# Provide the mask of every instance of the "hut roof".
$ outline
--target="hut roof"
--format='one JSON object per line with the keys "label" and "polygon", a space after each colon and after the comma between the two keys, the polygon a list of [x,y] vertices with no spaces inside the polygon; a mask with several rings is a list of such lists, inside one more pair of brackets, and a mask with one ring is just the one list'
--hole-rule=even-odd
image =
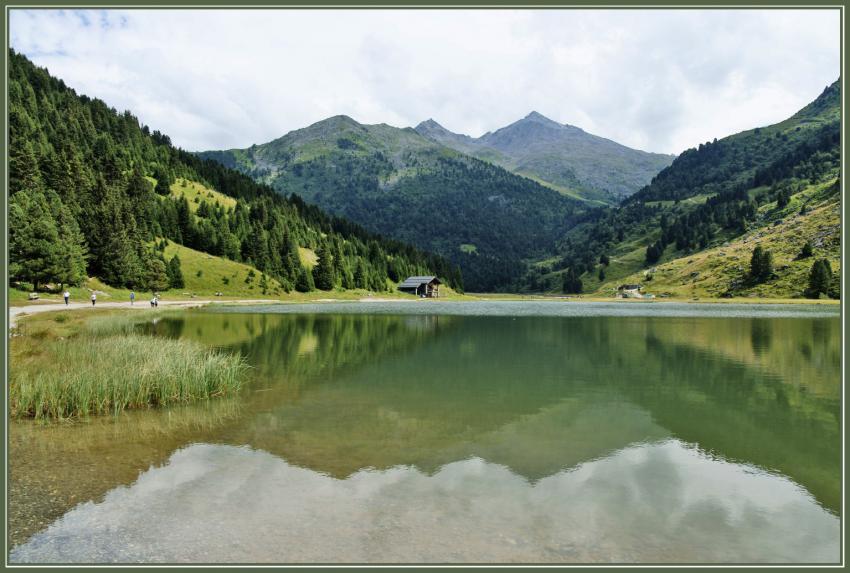
{"label": "hut roof", "polygon": [[434,281],[438,284],[440,284],[439,279],[435,276],[412,276],[409,277],[399,285],[399,288],[416,288],[424,284],[428,284]]}

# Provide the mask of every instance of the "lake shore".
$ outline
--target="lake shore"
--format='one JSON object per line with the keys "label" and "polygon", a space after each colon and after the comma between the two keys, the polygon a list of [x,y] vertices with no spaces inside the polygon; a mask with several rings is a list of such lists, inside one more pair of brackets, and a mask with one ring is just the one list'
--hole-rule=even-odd
{"label": "lake shore", "polygon": [[[790,299],[776,298],[711,298],[689,299],[683,298],[627,299],[574,295],[511,294],[505,293],[472,293],[437,299],[424,299],[403,295],[362,296],[355,293],[325,293],[321,296],[293,296],[285,298],[229,299],[216,298],[161,300],[160,305],[173,309],[186,308],[193,308],[215,304],[221,305],[266,304],[307,304],[349,302],[370,303],[386,303],[390,302],[411,303],[427,303],[439,301],[525,301],[558,302],[641,304],[685,303],[690,304],[733,304],[766,305],[771,304],[840,305],[840,300],[834,300],[795,298]],[[8,307],[9,315],[9,328],[14,328],[20,318],[38,313],[88,309],[92,308],[90,303],[71,303],[66,306],[63,302],[47,301],[19,302]],[[95,308],[122,309],[133,311],[151,310],[148,300],[141,300],[132,305],[128,302],[98,302]]]}

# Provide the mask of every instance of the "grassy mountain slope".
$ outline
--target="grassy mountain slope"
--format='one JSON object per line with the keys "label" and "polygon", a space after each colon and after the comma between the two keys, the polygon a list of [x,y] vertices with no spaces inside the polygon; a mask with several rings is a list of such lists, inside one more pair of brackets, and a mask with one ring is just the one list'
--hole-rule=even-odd
{"label": "grassy mountain slope", "polygon": [[607,139],[590,134],[574,126],[558,124],[535,111],[524,118],[510,125],[477,138],[452,133],[433,120],[428,120],[419,124],[415,129],[426,136],[447,146],[502,166],[516,173],[534,178],[566,193],[590,200],[614,204],[645,186],[660,171],[672,162],[673,156],[635,150]]}
{"label": "grassy mountain slope", "polygon": [[[726,243],[654,266],[651,273],[640,271],[600,285],[596,290],[597,295],[611,294],[621,283],[643,283],[647,292],[682,297],[719,297],[731,292],[745,297],[791,298],[803,296],[812,262],[818,259],[829,259],[834,273],[839,274],[841,265],[840,248],[841,223],[840,198],[833,181],[808,187],[792,197],[787,208],[777,209],[774,203],[763,206],[759,213],[763,218],[763,224]],[[776,276],[764,283],[750,286],[746,285],[750,259],[755,245],[760,245],[772,252]],[[798,256],[806,240],[813,243],[813,256],[799,260]],[[809,204],[811,209],[804,214],[799,212],[803,203]]]}
{"label": "grassy mountain slope", "polygon": [[496,166],[460,153],[423,136],[412,129],[400,129],[385,125],[362,125],[345,116],[337,116],[289,133],[274,141],[242,150],[204,152],[198,155],[237,168],[287,195],[293,193],[331,212],[356,221],[372,231],[395,238],[442,255],[461,266],[467,290],[495,290],[508,288],[524,270],[524,261],[544,256],[554,248],[556,238],[590,207],[583,202],[562,195],[527,178],[518,176]]}
{"label": "grassy mountain slope", "polygon": [[[129,112],[120,113],[99,100],[80,95],[23,56],[9,50],[9,106],[10,280],[36,287],[50,283],[81,284],[93,276],[113,287],[164,291],[172,281],[165,254],[152,246],[163,238],[194,251],[257,269],[285,290],[365,289],[386,291],[389,281],[397,281],[410,274],[436,274],[455,287],[463,287],[458,268],[444,259],[397,241],[378,236],[349,221],[332,216],[296,198],[288,199],[241,173],[173,147],[168,137],[143,125]],[[301,261],[302,250],[316,253],[326,264],[312,275]]]}
{"label": "grassy mountain slope", "polygon": [[[583,292],[610,293],[616,282],[643,282],[644,272],[656,266],[661,273],[645,286],[651,292],[669,292],[677,295],[718,296],[722,295],[797,296],[805,288],[803,266],[811,267],[812,261],[805,263],[788,261],[798,243],[821,241],[819,226],[832,224],[823,221],[826,205],[837,212],[840,208],[840,83],[828,86],[816,100],[781,123],[739,133],[684,152],[646,187],[624,201],[621,207],[597,213],[597,217],[568,231],[561,246],[561,259],[551,258],[536,265],[526,284],[543,286],[544,290],[557,290],[569,269],[581,278]],[[731,264],[729,245],[735,245],[733,257],[743,257],[741,249],[752,251],[760,236],[771,238],[762,245],[774,254],[774,276],[760,285],[743,279],[750,262]],[[830,259],[835,273],[838,260],[837,245],[815,249],[820,257]]]}

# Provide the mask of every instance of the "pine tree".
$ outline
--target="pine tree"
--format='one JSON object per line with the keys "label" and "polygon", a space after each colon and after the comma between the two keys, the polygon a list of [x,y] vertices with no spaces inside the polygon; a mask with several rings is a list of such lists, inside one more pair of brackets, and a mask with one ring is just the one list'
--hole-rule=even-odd
{"label": "pine tree", "polygon": [[176,289],[181,289],[185,287],[185,283],[181,267],[181,263],[179,258],[176,254],[168,261],[167,268],[167,272],[169,288]]}
{"label": "pine tree", "polygon": [[63,205],[57,194],[50,191],[47,196],[55,219],[59,236],[59,249],[62,262],[62,272],[54,279],[62,284],[80,285],[86,277],[86,267],[87,249],[84,238],[75,219],[67,206]]}
{"label": "pine tree", "polygon": [[147,262],[145,288],[154,292],[165,290],[169,288],[169,278],[167,265],[163,259],[158,256],[151,256]]}
{"label": "pine tree", "polygon": [[11,278],[31,282],[36,291],[42,284],[65,277],[64,257],[60,247],[58,228],[44,194],[39,191],[24,190],[17,193],[11,198],[9,208],[9,250],[10,254],[9,273]]}
{"label": "pine tree", "polygon": [[303,266],[299,266],[299,268],[295,284],[295,289],[299,292],[311,292],[314,288],[312,276]]}
{"label": "pine tree", "polygon": [[756,284],[762,283],[770,279],[773,273],[772,258],[772,253],[768,250],[763,249],[760,244],[754,248],[751,258],[749,277],[752,282]]}
{"label": "pine tree", "polygon": [[562,289],[563,292],[569,294],[581,294],[583,287],[583,283],[572,266],[564,274]]}
{"label": "pine tree", "polygon": [[170,187],[173,182],[169,173],[164,167],[158,166],[155,171],[154,177],[157,181],[155,191],[158,195],[166,196],[170,195]]}
{"label": "pine tree", "polygon": [[362,289],[367,288],[367,278],[365,269],[362,260],[359,260],[357,266],[356,271],[354,277],[354,282],[355,288]]}
{"label": "pine tree", "polygon": [[335,282],[339,286],[343,286],[343,288],[351,288],[345,286],[345,276],[346,270],[344,266],[342,251],[339,242],[335,242],[333,246],[333,250],[332,254],[333,258],[333,271]]}
{"label": "pine tree", "polygon": [[652,264],[658,261],[662,255],[665,247],[663,243],[659,240],[649,246],[646,251],[645,260],[646,264]]}
{"label": "pine tree", "polygon": [[184,195],[176,203],[177,219],[177,223],[182,240],[182,244],[189,246],[193,246],[196,233],[194,221],[189,205],[188,201]]}
{"label": "pine tree", "polygon": [[813,247],[810,241],[806,241],[797,257],[798,260],[811,257],[813,254]]}
{"label": "pine tree", "polygon": [[10,195],[25,189],[32,190],[42,190],[44,186],[37,158],[29,141],[24,141],[19,145],[15,146],[10,149],[9,163],[9,185]]}
{"label": "pine tree", "polygon": [[821,259],[814,262],[809,273],[808,288],[805,294],[809,298],[819,298],[820,294],[828,295],[831,289],[833,277],[830,262],[825,259]]}
{"label": "pine tree", "polygon": [[334,289],[334,276],[333,263],[329,251],[325,245],[322,245],[317,252],[318,260],[316,265],[313,270],[313,278],[316,289],[327,291]]}

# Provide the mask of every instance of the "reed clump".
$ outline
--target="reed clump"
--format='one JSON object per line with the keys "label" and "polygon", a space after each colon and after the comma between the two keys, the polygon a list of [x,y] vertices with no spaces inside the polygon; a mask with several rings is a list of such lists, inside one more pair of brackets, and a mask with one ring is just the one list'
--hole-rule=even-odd
{"label": "reed clump", "polygon": [[[127,321],[117,316],[113,321],[107,319],[70,337],[48,338],[30,342],[38,347],[32,358],[15,361],[14,350],[10,370],[10,413],[12,417],[25,417],[63,419],[99,414],[116,414],[126,409],[177,404],[234,394],[239,391],[248,366],[240,356],[209,348],[193,341],[155,337],[133,332]],[[30,355],[36,349],[25,348]]]}

